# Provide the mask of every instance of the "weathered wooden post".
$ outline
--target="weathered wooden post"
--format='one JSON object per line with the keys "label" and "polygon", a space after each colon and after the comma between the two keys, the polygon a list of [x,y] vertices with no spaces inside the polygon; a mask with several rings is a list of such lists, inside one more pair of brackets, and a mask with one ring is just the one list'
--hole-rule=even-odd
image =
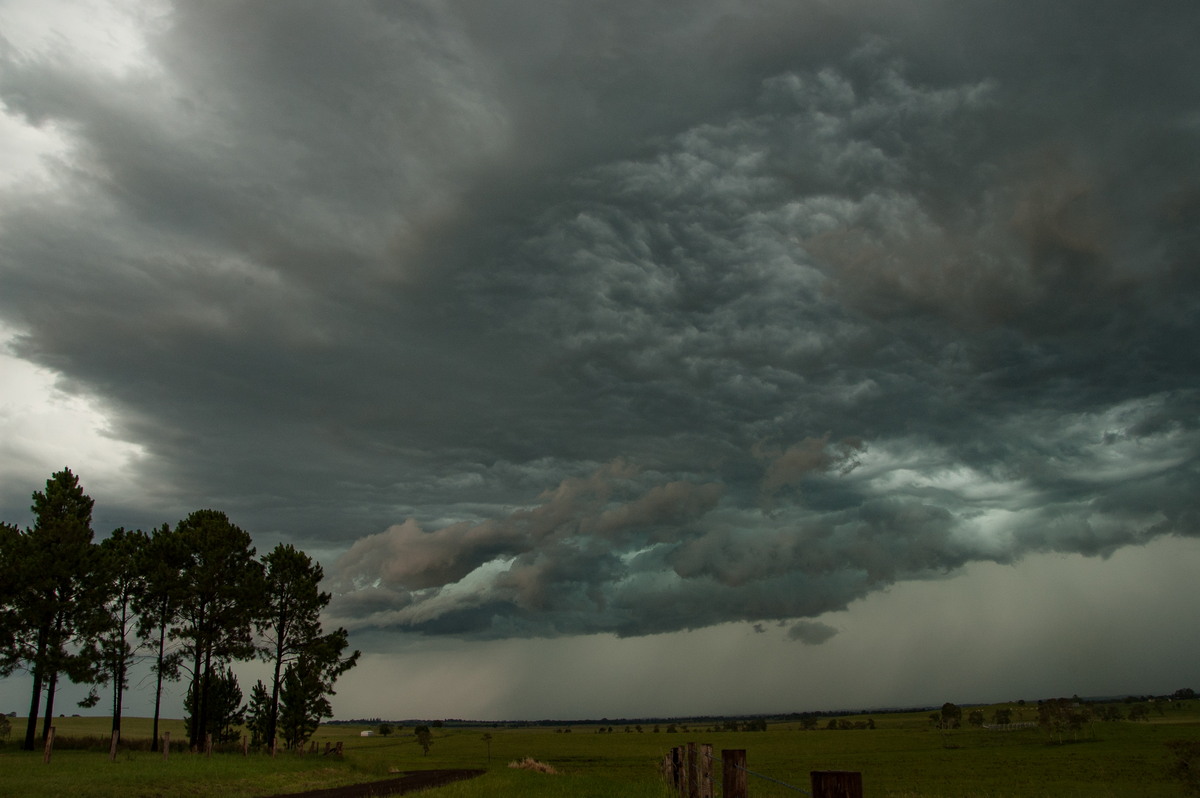
{"label": "weathered wooden post", "polygon": [[44,750],[43,762],[48,763],[50,762],[54,739],[57,727],[51,726],[47,735]]}
{"label": "weathered wooden post", "polygon": [[343,741],[338,741],[336,745],[335,751],[337,756],[340,757],[343,755]]}
{"label": "weathered wooden post", "polygon": [[164,761],[168,761],[170,750],[170,735],[169,731],[164,731],[163,736],[163,757]]}
{"label": "weathered wooden post", "polygon": [[249,739],[247,735],[243,735],[241,739],[242,745],[242,753],[244,757],[248,756]]}
{"label": "weathered wooden post", "polygon": [[686,749],[686,768],[687,788],[684,794],[686,798],[699,798],[699,758],[697,744],[693,742],[688,742]]}
{"label": "weathered wooden post", "polygon": [[722,792],[723,798],[748,798],[748,784],[747,773],[745,769],[746,759],[746,751],[742,749],[723,749],[722,754]]}
{"label": "weathered wooden post", "polygon": [[863,798],[862,776],[860,772],[842,771],[811,771],[812,798]]}
{"label": "weathered wooden post", "polygon": [[211,758],[213,751],[213,736],[211,733],[207,733],[205,740],[205,753],[206,757]]}
{"label": "weathered wooden post", "polygon": [[699,798],[714,798],[713,793],[713,769],[712,765],[713,757],[713,748],[711,744],[701,744],[699,747]]}
{"label": "weathered wooden post", "polygon": [[687,798],[700,798],[700,752],[695,743],[688,743],[688,790],[683,794]]}
{"label": "weathered wooden post", "polygon": [[110,761],[115,762],[119,738],[119,730],[113,730],[111,738],[110,749]]}

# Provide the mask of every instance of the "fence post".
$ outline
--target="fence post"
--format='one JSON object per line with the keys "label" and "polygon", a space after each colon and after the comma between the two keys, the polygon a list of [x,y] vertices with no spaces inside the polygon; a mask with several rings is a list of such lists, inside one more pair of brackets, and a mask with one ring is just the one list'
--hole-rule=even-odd
{"label": "fence post", "polygon": [[205,741],[205,756],[211,758],[213,751],[213,737],[211,733],[207,733]]}
{"label": "fence post", "polygon": [[248,754],[249,740],[247,736],[243,734],[242,739],[242,753],[244,757],[249,755]]}
{"label": "fence post", "polygon": [[862,776],[860,772],[842,771],[811,771],[812,798],[863,798]]}
{"label": "fence post", "polygon": [[112,733],[110,747],[110,761],[115,762],[119,737],[119,731],[114,729]]}
{"label": "fence post", "polygon": [[687,770],[688,786],[686,798],[699,798],[700,792],[700,760],[697,744],[693,742],[687,743]]}
{"label": "fence post", "polygon": [[700,744],[699,749],[699,798],[713,798],[713,748],[711,744]]}
{"label": "fence post", "polygon": [[722,792],[723,798],[748,798],[748,780],[745,768],[746,762],[746,751],[742,749],[724,749],[722,753]]}
{"label": "fence post", "polygon": [[43,763],[49,763],[51,756],[56,729],[57,728],[51,725],[47,736],[44,750]]}
{"label": "fence post", "polygon": [[167,761],[169,757],[170,747],[170,735],[169,731],[164,731],[163,736],[163,760]]}

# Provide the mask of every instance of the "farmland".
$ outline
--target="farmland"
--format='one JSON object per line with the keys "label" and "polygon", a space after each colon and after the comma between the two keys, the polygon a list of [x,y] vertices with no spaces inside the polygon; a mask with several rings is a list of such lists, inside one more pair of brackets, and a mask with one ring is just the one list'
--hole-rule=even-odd
{"label": "farmland", "polygon": [[[41,753],[20,752],[12,739],[0,748],[0,791],[7,795],[144,798],[150,796],[264,796],[389,778],[398,771],[449,768],[483,768],[484,776],[437,789],[433,794],[447,798],[481,798],[498,795],[662,798],[666,793],[655,766],[669,748],[693,741],[747,750],[747,768],[771,779],[750,778],[750,795],[763,798],[798,794],[780,782],[806,788],[811,770],[856,770],[862,772],[868,798],[962,797],[997,798],[1140,796],[1182,796],[1181,785],[1166,776],[1171,757],[1165,743],[1172,740],[1200,741],[1200,701],[1174,702],[1143,721],[1096,721],[1071,734],[1063,744],[1053,744],[1038,727],[1001,731],[968,726],[944,732],[931,725],[928,712],[870,715],[875,728],[827,729],[829,718],[821,718],[815,729],[804,730],[795,718],[770,721],[765,732],[719,730],[716,721],[669,722],[632,724],[539,726],[451,725],[433,729],[432,748],[424,755],[409,725],[388,736],[359,736],[370,725],[323,725],[313,739],[323,751],[326,743],[344,743],[345,757],[219,753],[212,756],[173,752],[167,761],[147,751],[123,749],[109,762],[105,718],[60,718],[56,728],[64,747],[55,749],[50,764],[43,764]],[[509,762],[527,757],[550,764],[558,771],[555,775],[507,768]],[[149,736],[149,720],[125,719],[125,738],[135,740]],[[71,750],[66,739],[95,737],[92,750]],[[1036,720],[1036,706],[1013,708],[1019,719]],[[173,720],[165,726],[175,740],[183,736],[182,724]],[[844,726],[866,725],[867,715],[843,717]],[[986,707],[989,718],[997,707]]]}

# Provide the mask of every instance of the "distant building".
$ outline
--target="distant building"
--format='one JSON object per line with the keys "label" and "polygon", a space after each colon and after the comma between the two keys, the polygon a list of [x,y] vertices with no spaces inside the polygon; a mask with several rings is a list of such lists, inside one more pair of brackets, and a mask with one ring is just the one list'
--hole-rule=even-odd
{"label": "distant building", "polygon": [[365,730],[360,732],[360,737],[369,737],[374,735],[374,732],[370,730]]}

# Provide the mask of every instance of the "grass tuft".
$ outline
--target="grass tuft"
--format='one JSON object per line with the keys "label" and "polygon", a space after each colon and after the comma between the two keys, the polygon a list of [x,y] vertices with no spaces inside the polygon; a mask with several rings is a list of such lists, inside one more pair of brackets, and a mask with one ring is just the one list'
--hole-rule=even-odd
{"label": "grass tuft", "polygon": [[530,757],[525,757],[524,759],[511,761],[508,765],[509,768],[529,770],[542,773],[557,775],[558,771],[553,766],[536,760]]}

